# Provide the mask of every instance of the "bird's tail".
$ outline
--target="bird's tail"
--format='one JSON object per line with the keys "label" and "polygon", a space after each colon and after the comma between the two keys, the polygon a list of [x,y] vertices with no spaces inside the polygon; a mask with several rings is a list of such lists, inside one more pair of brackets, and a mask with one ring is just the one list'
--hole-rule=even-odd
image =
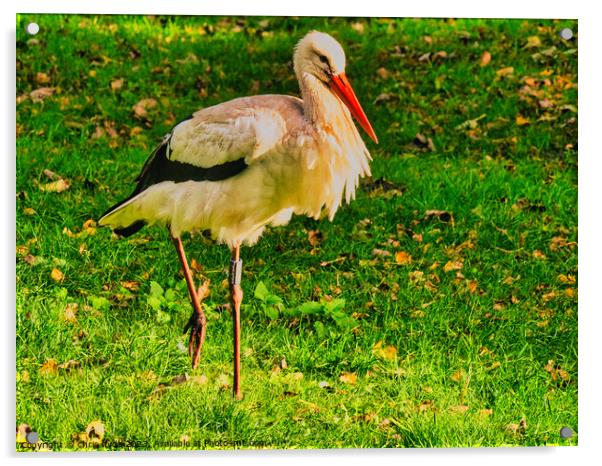
{"label": "bird's tail", "polygon": [[132,214],[132,209],[130,209],[136,196],[131,196],[116,204],[107,210],[101,217],[98,222],[99,225],[112,227],[115,233],[124,237],[128,237],[137,232],[146,225],[146,221],[136,218]]}

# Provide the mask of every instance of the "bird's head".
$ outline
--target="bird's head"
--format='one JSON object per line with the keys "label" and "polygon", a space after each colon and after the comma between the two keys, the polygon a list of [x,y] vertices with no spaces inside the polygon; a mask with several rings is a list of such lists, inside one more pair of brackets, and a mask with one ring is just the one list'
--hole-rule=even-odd
{"label": "bird's head", "polygon": [[331,35],[317,31],[312,31],[302,38],[296,46],[293,60],[295,72],[300,80],[304,74],[309,74],[324,84],[347,106],[351,113],[374,142],[378,143],[378,139],[359,102],[345,74],[346,57],[342,47]]}

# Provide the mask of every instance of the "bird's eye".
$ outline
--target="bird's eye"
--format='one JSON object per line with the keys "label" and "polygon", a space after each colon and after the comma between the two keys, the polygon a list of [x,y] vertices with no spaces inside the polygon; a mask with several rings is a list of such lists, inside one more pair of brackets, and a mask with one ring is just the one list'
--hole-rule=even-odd
{"label": "bird's eye", "polygon": [[325,64],[329,64],[328,59],[327,57],[323,55],[319,55],[319,58],[321,62]]}

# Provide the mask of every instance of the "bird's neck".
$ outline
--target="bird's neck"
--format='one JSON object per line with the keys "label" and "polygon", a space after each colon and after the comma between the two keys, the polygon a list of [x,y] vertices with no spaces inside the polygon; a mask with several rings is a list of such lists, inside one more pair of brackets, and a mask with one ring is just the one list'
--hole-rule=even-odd
{"label": "bird's neck", "polygon": [[303,73],[299,78],[300,89],[303,101],[304,111],[305,116],[314,126],[327,128],[335,126],[342,121],[352,122],[350,114],[348,110],[336,95],[324,83],[308,73]]}

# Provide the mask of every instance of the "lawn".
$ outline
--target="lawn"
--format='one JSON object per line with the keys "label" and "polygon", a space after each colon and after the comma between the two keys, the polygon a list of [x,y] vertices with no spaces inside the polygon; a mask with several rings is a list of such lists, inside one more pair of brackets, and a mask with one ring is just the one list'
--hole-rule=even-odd
{"label": "lawn", "polygon": [[[18,449],[322,448],[577,445],[577,39],[563,40],[559,33],[566,26],[577,34],[577,21],[495,20],[161,17],[24,15],[17,17],[16,425],[36,431],[42,444],[19,444]],[[195,110],[239,96],[261,93],[298,94],[291,62],[293,45],[311,28],[329,32],[343,44],[347,54],[347,74],[381,142],[367,142],[373,156],[373,178],[363,180],[357,200],[341,208],[333,222],[296,217],[287,227],[269,229],[255,248],[243,248],[242,368],[243,401],[231,398],[231,318],[222,305],[229,300],[225,280],[230,251],[197,234],[183,238],[197,280],[210,279],[207,338],[198,370],[191,370],[183,329],[191,310],[178,260],[165,229],[153,226],[123,240],[94,223],[106,209],[130,193],[145,158],[172,126]],[[33,20],[41,26],[38,36],[27,36],[24,26]],[[565,425],[574,431],[568,440],[558,434]]]}

